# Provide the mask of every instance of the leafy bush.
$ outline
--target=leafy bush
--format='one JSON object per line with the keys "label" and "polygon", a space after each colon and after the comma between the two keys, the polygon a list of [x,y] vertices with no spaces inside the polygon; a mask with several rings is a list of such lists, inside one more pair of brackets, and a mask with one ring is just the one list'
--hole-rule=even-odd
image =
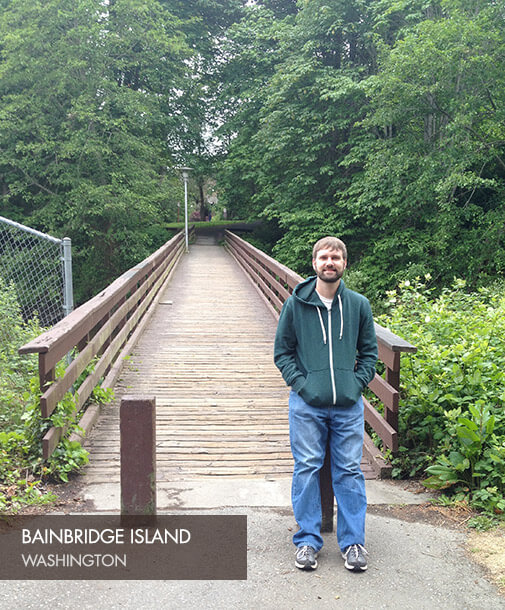
{"label": "leafy bush", "polygon": [[400,451],[394,462],[393,476],[421,476],[426,472],[431,476],[424,482],[432,488],[449,489],[460,498],[465,497],[474,507],[492,512],[505,512],[505,407],[505,292],[502,286],[480,289],[477,293],[469,294],[465,291],[465,281],[456,280],[452,288],[443,290],[435,299],[422,282],[402,282],[398,291],[388,293],[388,312],[381,317],[381,323],[417,346],[417,354],[402,355],[402,387],[399,417]]}
{"label": "leafy bush", "polygon": [[[49,418],[41,418],[39,404],[40,392],[36,356],[18,356],[18,348],[42,332],[37,320],[23,323],[13,286],[7,286],[0,280],[0,321],[9,331],[0,345],[0,437],[0,511],[10,510],[14,511],[27,504],[35,504],[50,502],[55,497],[45,491],[44,482],[50,479],[58,481],[68,481],[68,475],[86,463],[88,454],[79,443],[63,440],[48,461],[42,460],[41,439],[51,426],[75,426],[74,418],[75,400],[71,393],[67,393]],[[106,402],[111,399],[111,391],[96,388],[92,396],[95,401]],[[57,376],[63,374],[63,362],[57,366]],[[93,362],[83,374],[87,376],[93,367]]]}
{"label": "leafy bush", "polygon": [[7,284],[0,277],[0,426],[3,431],[20,426],[24,405],[21,397],[26,388],[26,380],[37,373],[37,361],[35,355],[27,356],[21,356],[17,353],[19,347],[42,332],[38,322],[36,318],[27,323],[23,322],[14,284]]}

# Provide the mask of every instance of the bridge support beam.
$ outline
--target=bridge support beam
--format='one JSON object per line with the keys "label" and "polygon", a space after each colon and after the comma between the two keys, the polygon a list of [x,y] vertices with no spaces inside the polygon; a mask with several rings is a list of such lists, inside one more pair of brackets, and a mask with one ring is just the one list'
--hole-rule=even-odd
{"label": "bridge support beam", "polygon": [[155,416],[156,410],[155,397],[125,396],[121,399],[120,411],[120,456],[121,502],[121,521],[127,521],[130,516],[145,516],[148,520],[156,516],[156,437]]}

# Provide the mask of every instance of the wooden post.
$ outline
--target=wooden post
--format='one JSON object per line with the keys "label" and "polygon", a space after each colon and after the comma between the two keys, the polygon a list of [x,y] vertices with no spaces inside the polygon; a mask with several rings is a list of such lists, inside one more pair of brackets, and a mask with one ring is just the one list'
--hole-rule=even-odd
{"label": "wooden post", "polygon": [[333,532],[334,514],[334,495],[332,486],[330,454],[329,444],[327,444],[325,457],[323,466],[320,472],[321,507],[322,509],[322,519],[321,532]]}
{"label": "wooden post", "polygon": [[[386,373],[385,377],[387,382],[395,389],[398,391],[400,390],[400,374],[401,352],[394,352],[393,363],[393,367],[387,366],[386,369]],[[399,416],[398,411],[393,412],[388,409],[385,409],[385,419],[398,433],[399,429]]]}
{"label": "wooden post", "polygon": [[121,513],[121,519],[136,515],[151,517],[156,516],[156,462],[155,397],[125,396],[121,399],[120,412],[120,445]]}

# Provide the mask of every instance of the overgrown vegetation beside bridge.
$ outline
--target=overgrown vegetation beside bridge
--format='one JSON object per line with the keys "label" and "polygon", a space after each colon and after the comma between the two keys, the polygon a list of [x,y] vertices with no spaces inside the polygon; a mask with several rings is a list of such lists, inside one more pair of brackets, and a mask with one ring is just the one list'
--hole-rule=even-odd
{"label": "overgrown vegetation beside bridge", "polygon": [[40,335],[43,331],[36,318],[26,322],[22,318],[14,287],[4,284],[0,277],[0,327],[5,327],[10,331],[4,333],[5,340],[0,343],[0,511],[16,511],[28,504],[43,504],[56,499],[45,489],[45,483],[49,480],[67,481],[70,473],[75,471],[87,462],[87,452],[78,444],[65,440],[47,462],[43,460],[41,440],[47,431],[54,425],[63,425],[72,423],[73,400],[67,397],[59,404],[57,410],[48,418],[42,418],[39,405],[40,393],[37,356],[19,356],[18,351],[20,346]]}
{"label": "overgrown vegetation beside bridge", "polygon": [[505,286],[499,284],[470,295],[465,291],[465,282],[460,280],[434,298],[431,290],[419,280],[402,282],[398,290],[389,292],[388,311],[380,320],[392,330],[408,337],[418,348],[416,354],[409,354],[402,367],[402,391],[399,410],[400,438],[400,452],[393,460],[395,477],[423,477],[428,487],[443,490],[455,500],[464,501],[473,507],[498,516],[505,512],[505,364]]}

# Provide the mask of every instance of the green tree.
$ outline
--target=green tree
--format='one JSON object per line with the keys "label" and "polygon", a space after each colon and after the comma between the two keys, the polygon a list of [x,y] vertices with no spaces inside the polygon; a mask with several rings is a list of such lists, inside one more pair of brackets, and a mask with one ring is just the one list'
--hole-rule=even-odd
{"label": "green tree", "polygon": [[205,187],[210,181],[214,181],[219,144],[214,135],[221,121],[217,100],[221,86],[219,69],[223,61],[222,54],[222,45],[227,36],[227,30],[242,16],[243,4],[242,0],[206,0],[172,1],[162,1],[181,21],[181,29],[193,54],[187,63],[190,77],[186,78],[174,109],[177,113],[178,127],[169,136],[170,146],[179,164],[191,166],[190,193],[203,220],[208,212],[208,203],[204,195]]}
{"label": "green tree", "polygon": [[229,42],[222,73],[224,154],[220,184],[230,209],[277,222],[283,233],[272,252],[284,262],[304,274],[311,269],[300,261],[308,261],[311,242],[325,232],[337,233],[348,241],[352,265],[349,276],[351,283],[374,299],[403,278],[431,270],[435,282],[449,284],[455,274],[469,276],[471,287],[504,273],[503,213],[504,139],[503,135],[505,83],[502,72],[505,39],[503,7],[492,0],[408,0],[388,1],[315,0],[297,3],[297,10],[279,10],[291,4],[262,2],[250,8],[244,21],[228,32]]}
{"label": "green tree", "polygon": [[0,125],[2,144],[0,155],[3,213],[57,234],[67,234],[74,242],[78,300],[90,296],[120,272],[149,253],[158,239],[150,227],[163,220],[173,218],[176,195],[180,190],[179,180],[167,176],[167,167],[174,162],[167,135],[178,131],[177,117],[173,110],[190,69],[186,63],[193,53],[186,44],[180,20],[172,15],[157,1],[117,0],[105,10],[102,2],[91,0],[51,0],[47,2],[13,0],[0,17],[2,60],[0,67]]}
{"label": "green tree", "polygon": [[456,275],[466,276],[473,287],[505,271],[503,226],[505,219],[504,193],[505,162],[504,111],[505,81],[501,67],[505,59],[505,30],[503,26],[503,9],[493,2],[442,2],[442,15],[423,21],[404,34],[391,49],[383,48],[379,73],[367,81],[366,89],[371,101],[371,110],[365,124],[376,136],[366,153],[364,174],[353,183],[349,199],[354,211],[372,231],[379,229],[382,235],[372,241],[364,262],[370,274],[378,278],[377,287],[383,290],[393,278],[430,271],[437,282],[447,283]]}
{"label": "green tree", "polygon": [[255,154],[252,138],[260,129],[260,112],[265,100],[269,86],[269,81],[282,57],[281,39],[284,29],[289,29],[292,19],[288,17],[284,22],[277,19],[272,11],[262,6],[253,6],[246,9],[244,18],[229,29],[220,44],[220,64],[218,68],[218,82],[216,92],[216,121],[214,125],[218,139],[216,157],[221,198],[231,215],[240,218],[257,218],[262,212],[262,204],[255,204],[252,200],[258,189],[259,156]]}
{"label": "green tree", "polygon": [[[248,57],[249,68],[245,81],[224,79],[227,84],[234,81],[236,89],[228,92],[228,100],[238,100],[239,109],[226,124],[233,135],[224,165],[226,189],[232,205],[279,223],[284,233],[273,253],[287,264],[302,272],[309,270],[300,262],[309,260],[310,242],[328,231],[357,237],[359,230],[351,215],[343,216],[340,212],[340,196],[348,187],[356,168],[344,162],[352,142],[362,142],[362,133],[355,125],[366,116],[366,96],[361,82],[373,69],[374,63],[370,35],[372,15],[365,2],[334,1],[299,3],[299,11],[280,20],[264,7],[250,10],[247,33],[255,39],[243,43],[234,33],[230,34],[232,42],[239,45],[239,50],[227,67],[233,69]],[[356,244],[354,256],[360,250]]]}

